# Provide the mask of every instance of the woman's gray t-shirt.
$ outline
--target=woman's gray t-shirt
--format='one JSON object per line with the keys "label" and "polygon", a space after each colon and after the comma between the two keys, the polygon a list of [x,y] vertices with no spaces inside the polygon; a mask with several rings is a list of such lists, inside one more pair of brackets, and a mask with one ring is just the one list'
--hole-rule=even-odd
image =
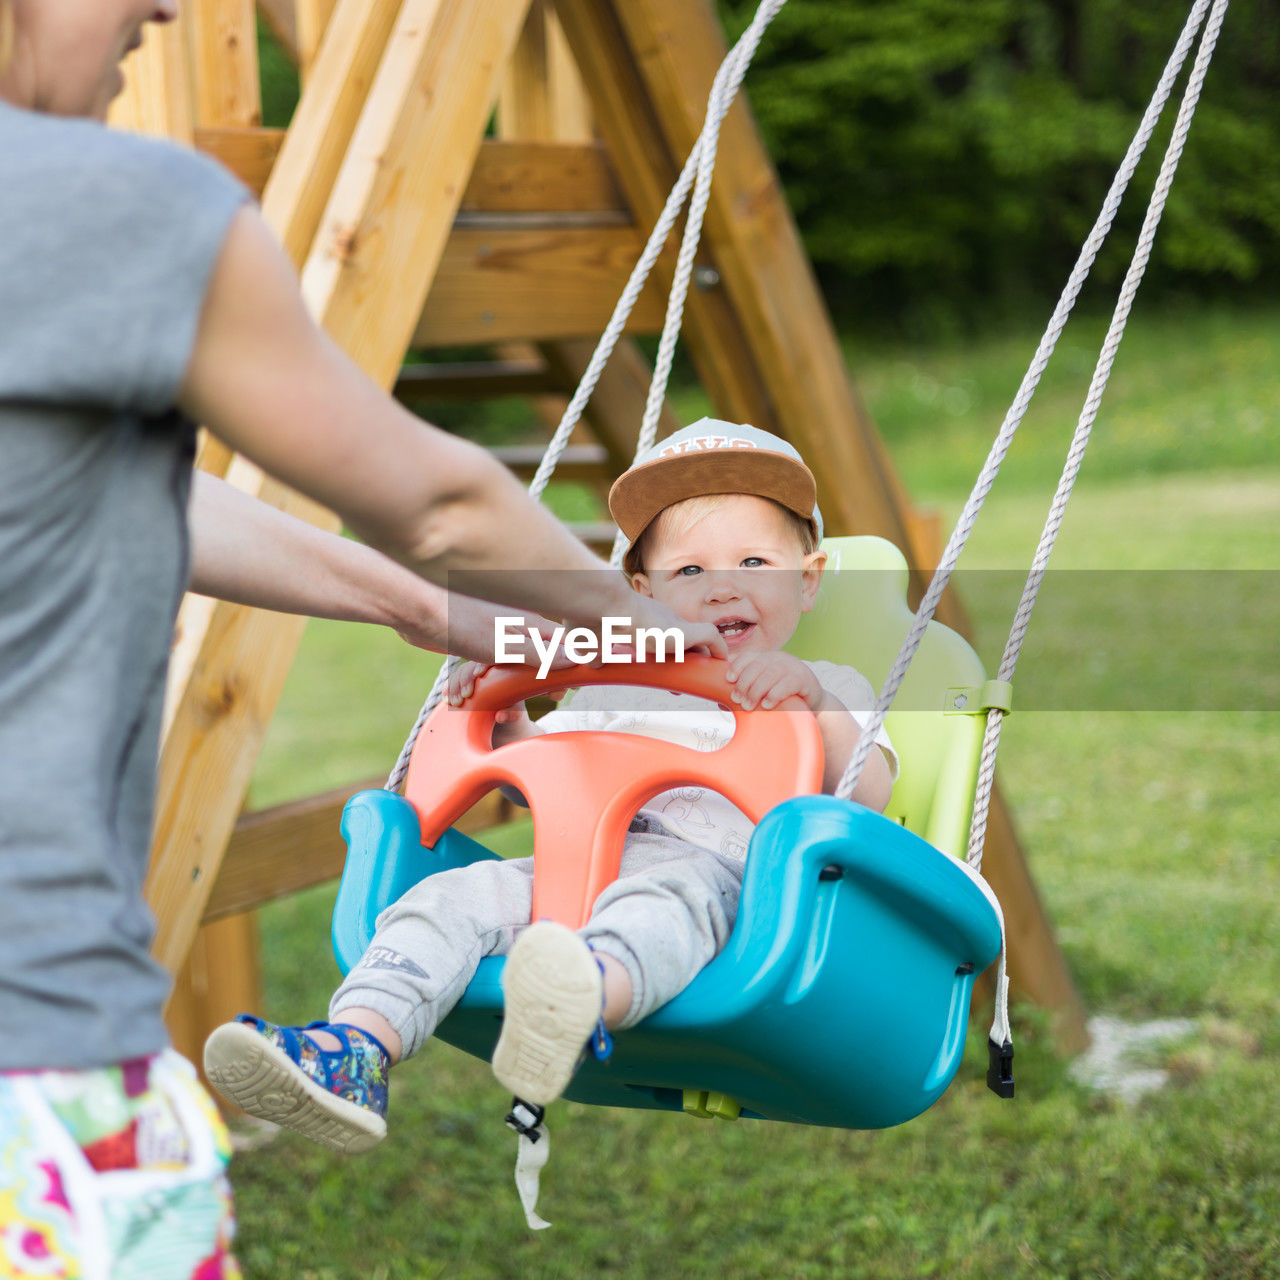
{"label": "woman's gray t-shirt", "polygon": [[174,618],[188,573],[186,513],[195,430],[173,407],[189,360],[211,271],[245,190],[213,162],[175,146],[118,133],[97,124],[43,116],[0,103],[0,1069],[85,1068],[149,1054],[168,1042],[160,1016],[170,979],[148,953],[155,925],[141,895],[149,852],[162,701]]}

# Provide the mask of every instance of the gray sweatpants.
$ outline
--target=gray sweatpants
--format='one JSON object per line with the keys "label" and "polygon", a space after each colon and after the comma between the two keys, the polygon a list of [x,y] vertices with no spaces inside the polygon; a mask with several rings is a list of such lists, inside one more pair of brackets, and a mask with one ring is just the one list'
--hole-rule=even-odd
{"label": "gray sweatpants", "polygon": [[[385,1017],[403,1041],[403,1057],[414,1055],[460,998],[483,957],[507,954],[521,930],[530,923],[533,859],[487,860],[427,877],[379,916],[373,941],[330,1001],[329,1020],[338,1022],[343,1008],[370,1008]],[[587,925],[578,932],[596,952],[612,956],[626,968],[632,983],[633,1001],[621,1026],[630,1026],[679,993],[726,944],[736,916],[744,864],[661,833],[633,829],[626,839],[619,878],[599,895]]]}

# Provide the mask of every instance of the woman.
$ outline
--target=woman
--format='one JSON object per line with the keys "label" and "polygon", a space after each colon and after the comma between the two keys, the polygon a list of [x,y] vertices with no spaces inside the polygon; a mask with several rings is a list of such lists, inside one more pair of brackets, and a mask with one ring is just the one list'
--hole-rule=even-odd
{"label": "woman", "polygon": [[[611,615],[648,627],[680,626],[686,643],[724,652],[719,636],[636,597],[483,451],[420,423],[373,385],[309,320],[289,263],[240,185],[196,153],[102,128],[107,106],[123,84],[118,64],[149,24],[176,17],[176,0],[0,0],[0,1030],[0,1257],[22,1275],[234,1276],[224,1135],[187,1065],[169,1050],[161,1016],[169,980],[148,955],[153,924],[143,899],[164,678],[174,613],[185,585],[263,606],[389,623],[419,644],[443,645],[445,585],[477,595],[451,607],[455,646],[484,659],[492,601],[592,628]],[[201,476],[188,512],[195,420],[280,479],[330,507],[377,552],[323,535]]]}

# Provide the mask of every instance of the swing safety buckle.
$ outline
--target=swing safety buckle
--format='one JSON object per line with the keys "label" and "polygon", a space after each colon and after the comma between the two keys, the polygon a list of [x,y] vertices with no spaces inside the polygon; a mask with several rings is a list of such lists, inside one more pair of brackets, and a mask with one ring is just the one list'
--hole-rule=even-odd
{"label": "swing safety buckle", "polygon": [[1010,1099],[1014,1097],[1013,1057],[1014,1051],[1010,1039],[1001,1044],[989,1038],[988,1044],[989,1054],[989,1065],[986,1079],[988,1087],[1001,1098]]}
{"label": "swing safety buckle", "polygon": [[545,1114],[545,1108],[525,1101],[517,1097],[512,1097],[512,1111],[505,1117],[505,1124],[520,1136],[528,1138],[532,1142],[536,1142],[541,1138],[543,1131],[541,1127]]}
{"label": "swing safety buckle", "polygon": [[605,1062],[611,1057],[614,1046],[614,1041],[604,1022],[602,1017],[598,1022],[589,1042],[590,1053],[596,1061]]}

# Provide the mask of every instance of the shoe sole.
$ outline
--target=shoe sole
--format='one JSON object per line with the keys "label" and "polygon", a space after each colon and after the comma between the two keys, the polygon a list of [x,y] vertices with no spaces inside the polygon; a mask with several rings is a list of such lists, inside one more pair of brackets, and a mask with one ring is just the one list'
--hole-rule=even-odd
{"label": "shoe sole", "polygon": [[206,1078],[224,1095],[248,1113],[290,1129],[319,1144],[343,1154],[361,1154],[381,1142],[386,1134],[386,1119],[354,1103],[335,1096],[307,1077],[288,1055],[247,1024],[230,1023],[214,1030],[203,1049]]}
{"label": "shoe sole", "polygon": [[502,1028],[491,1063],[496,1079],[519,1099],[544,1106],[560,1097],[572,1078],[601,1013],[602,978],[594,956],[575,933],[556,923],[540,922],[532,925],[519,936],[508,958],[503,980],[505,1013]]}

